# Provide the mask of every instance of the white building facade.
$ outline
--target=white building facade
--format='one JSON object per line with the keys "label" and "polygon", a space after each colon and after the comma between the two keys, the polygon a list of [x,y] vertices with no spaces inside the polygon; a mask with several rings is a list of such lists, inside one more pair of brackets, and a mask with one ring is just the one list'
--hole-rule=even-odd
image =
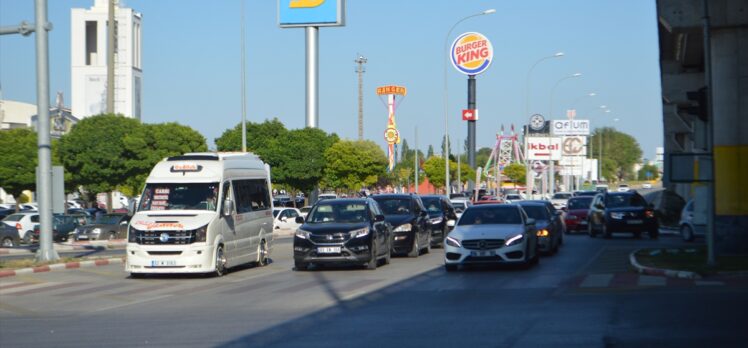
{"label": "white building facade", "polygon": [[[89,9],[71,9],[71,74],[72,114],[80,119],[106,112],[107,84],[107,42],[108,0],[95,0],[94,6]],[[115,52],[115,75],[114,112],[131,118],[141,119],[142,84],[142,15],[128,8],[119,7],[119,1],[116,1],[115,10],[116,33]]]}

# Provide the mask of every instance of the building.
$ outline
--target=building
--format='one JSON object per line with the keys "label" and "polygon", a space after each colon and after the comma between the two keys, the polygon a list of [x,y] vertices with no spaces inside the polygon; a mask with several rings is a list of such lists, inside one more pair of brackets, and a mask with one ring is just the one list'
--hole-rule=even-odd
{"label": "building", "polygon": [[[81,119],[90,116],[100,114],[106,111],[107,83],[107,42],[108,0],[95,0],[94,6],[89,9],[71,9],[71,76],[72,114]],[[128,8],[120,7],[120,1],[116,0],[115,9],[115,77],[114,112],[129,117],[141,119],[142,81],[142,62],[141,55],[142,37],[141,33],[142,15]]]}
{"label": "building", "polygon": [[33,104],[9,100],[0,100],[0,130],[8,130],[18,128],[27,128],[31,126],[31,117],[37,114],[37,105]]}

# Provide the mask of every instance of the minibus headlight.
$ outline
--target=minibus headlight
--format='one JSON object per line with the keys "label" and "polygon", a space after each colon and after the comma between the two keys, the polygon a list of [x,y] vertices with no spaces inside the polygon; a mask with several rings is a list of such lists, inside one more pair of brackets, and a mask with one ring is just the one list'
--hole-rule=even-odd
{"label": "minibus headlight", "polygon": [[206,242],[207,238],[207,231],[208,225],[206,225],[194,230],[195,240],[195,242]]}
{"label": "minibus headlight", "polygon": [[137,242],[137,238],[140,233],[140,231],[132,227],[129,227],[128,230],[128,242],[132,243],[136,243]]}

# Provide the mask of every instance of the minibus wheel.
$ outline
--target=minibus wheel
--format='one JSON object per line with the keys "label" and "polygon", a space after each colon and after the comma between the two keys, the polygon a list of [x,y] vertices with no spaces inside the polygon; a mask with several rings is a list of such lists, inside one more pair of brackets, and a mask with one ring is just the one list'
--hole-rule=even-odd
{"label": "minibus wheel", "polygon": [[226,259],[224,253],[223,246],[219,244],[216,251],[215,270],[214,272],[215,276],[219,277],[224,275],[226,271],[225,265],[226,263]]}

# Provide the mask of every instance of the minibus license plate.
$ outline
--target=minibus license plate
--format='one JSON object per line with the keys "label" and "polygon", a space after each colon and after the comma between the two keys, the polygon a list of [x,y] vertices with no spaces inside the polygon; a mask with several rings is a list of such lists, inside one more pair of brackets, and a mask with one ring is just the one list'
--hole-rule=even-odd
{"label": "minibus license plate", "polygon": [[341,247],[337,246],[333,246],[335,247],[319,247],[317,248],[317,252],[321,254],[336,254],[341,252]]}
{"label": "minibus license plate", "polygon": [[153,267],[166,266],[176,266],[176,261],[174,260],[152,260],[151,262],[151,266]]}
{"label": "minibus license plate", "polygon": [[486,250],[488,251],[471,251],[471,256],[484,257],[494,256],[496,255],[495,251],[491,250]]}

